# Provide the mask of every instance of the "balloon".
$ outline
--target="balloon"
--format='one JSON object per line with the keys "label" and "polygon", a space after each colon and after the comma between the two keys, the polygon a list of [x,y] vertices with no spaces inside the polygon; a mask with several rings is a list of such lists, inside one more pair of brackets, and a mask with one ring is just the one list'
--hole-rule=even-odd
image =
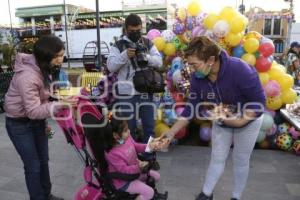
{"label": "balloon", "polygon": [[266,58],[262,56],[256,60],[256,64],[255,66],[258,72],[267,72],[271,67],[271,62]]}
{"label": "balloon", "polygon": [[256,62],[256,59],[254,55],[249,53],[247,53],[242,56],[242,60],[243,60],[249,64],[249,65],[254,66]]}
{"label": "balloon", "polygon": [[263,85],[267,84],[269,80],[269,74],[267,73],[262,72],[262,73],[257,74],[259,75],[260,82],[263,84],[261,85]]}
{"label": "balloon", "polygon": [[266,132],[264,130],[260,130],[258,136],[256,140],[257,143],[263,142],[265,140],[266,136]]}
{"label": "balloon", "polygon": [[165,40],[161,37],[156,37],[153,41],[154,44],[158,50],[158,51],[162,51],[165,47],[166,45]]}
{"label": "balloon", "polygon": [[195,25],[195,18],[191,16],[189,16],[186,20],[186,29],[188,30],[192,30]]}
{"label": "balloon", "polygon": [[161,37],[167,42],[172,42],[172,40],[177,36],[172,32],[174,31],[169,30],[165,30],[161,33]]}
{"label": "balloon", "polygon": [[186,9],[184,8],[178,8],[177,10],[176,8],[175,14],[175,18],[182,22],[185,22],[187,15]]}
{"label": "balloon", "polygon": [[161,122],[163,118],[161,117],[163,117],[163,113],[162,109],[157,109],[157,115],[156,124],[162,123]]}
{"label": "balloon", "polygon": [[277,128],[276,124],[273,124],[272,128],[266,131],[266,135],[269,136],[276,134]]}
{"label": "balloon", "polygon": [[201,9],[201,7],[200,5],[197,1],[193,1],[188,5],[187,10],[188,14],[190,14],[192,16],[196,16],[200,13]]}
{"label": "balloon", "polygon": [[266,108],[265,111],[265,112],[269,114],[274,118],[276,114],[276,112],[272,110],[270,110]]}
{"label": "balloon", "polygon": [[234,8],[230,7],[226,7],[222,9],[219,15],[220,17],[220,19],[228,21],[228,22],[232,20],[230,19],[236,18],[234,17],[238,16],[238,13]]}
{"label": "balloon", "polygon": [[200,139],[206,142],[210,141],[211,140],[212,130],[210,127],[202,127],[199,129],[199,133]]}
{"label": "balloon", "polygon": [[252,31],[248,32],[245,36],[245,40],[252,38],[257,39],[259,41],[263,36],[259,33],[255,31]]}
{"label": "balloon", "polygon": [[272,80],[276,80],[276,81],[280,79],[280,78],[283,74],[281,70],[277,68],[275,68],[272,66],[270,70],[267,72],[269,76],[269,79]]}
{"label": "balloon", "polygon": [[290,89],[285,90],[282,94],[281,97],[281,101],[282,99],[283,104],[290,104],[294,103],[297,97],[297,95],[296,91],[290,88]]}
{"label": "balloon", "polygon": [[251,38],[247,39],[244,43],[244,47],[245,51],[249,53],[253,53],[257,51],[259,47],[259,41],[256,39],[254,38]]}
{"label": "balloon", "polygon": [[278,125],[278,130],[279,134],[280,134],[288,133],[289,125],[287,123],[283,123]]}
{"label": "balloon", "polygon": [[182,34],[185,30],[185,24],[181,22],[178,22],[178,21],[174,23],[173,26],[173,32],[178,35],[178,34]]}
{"label": "balloon", "polygon": [[177,85],[177,82],[178,84],[180,80],[181,82],[182,78],[180,70],[176,70],[173,74],[172,81],[173,79],[173,84],[176,85]]}
{"label": "balloon", "polygon": [[179,38],[177,37],[179,36],[175,36],[175,37],[172,41],[172,42],[177,50],[178,49],[179,49],[181,45],[181,42]]}
{"label": "balloon", "polygon": [[295,127],[290,127],[289,130],[289,132],[294,140],[297,140],[299,138],[300,140],[300,132],[295,129]]}
{"label": "balloon", "polygon": [[177,107],[179,108],[175,108],[177,109],[175,110],[177,115],[180,116],[183,111],[184,111],[184,107]]}
{"label": "balloon", "polygon": [[282,150],[290,150],[290,149],[292,146],[292,137],[288,134],[281,134],[283,135],[279,135],[277,138],[277,142],[276,143],[278,148]]}
{"label": "balloon", "polygon": [[165,109],[164,112],[164,116],[165,116],[163,120],[166,124],[171,126],[176,120],[177,118],[177,116],[174,110],[172,109]]}
{"label": "balloon", "polygon": [[266,42],[268,43],[264,43],[259,46],[259,51],[264,57],[268,57],[272,55],[275,51],[275,47],[274,47],[273,43],[272,43]]}
{"label": "balloon", "polygon": [[270,97],[274,97],[279,95],[280,93],[280,86],[277,82],[277,81],[272,80],[270,81],[264,86],[264,90],[265,90],[267,96]]}
{"label": "balloon", "polygon": [[155,29],[151,29],[147,34],[147,38],[152,41],[154,39],[161,36],[161,34],[159,30]]}
{"label": "balloon", "polygon": [[272,128],[274,124],[274,122],[273,118],[270,114],[266,113],[263,114],[263,119],[261,127],[261,130],[265,131]]}
{"label": "balloon", "polygon": [[164,54],[168,56],[171,56],[175,54],[176,52],[176,48],[174,44],[172,43],[166,43],[165,48],[163,50]]}
{"label": "balloon", "polygon": [[242,16],[238,16],[236,17],[231,19],[229,23],[230,27],[230,31],[233,33],[239,33],[245,30],[247,25],[245,20],[244,20]]}
{"label": "balloon", "polygon": [[281,86],[281,90],[283,91],[293,87],[294,83],[294,80],[292,76],[288,74],[284,74],[279,78],[281,79],[277,80],[280,86]]}
{"label": "balloon", "polygon": [[208,29],[212,29],[216,23],[219,19],[219,16],[213,13],[211,13],[207,15],[203,22],[205,28]]}
{"label": "balloon", "polygon": [[171,71],[172,75],[175,71],[180,70],[182,69],[184,65],[183,62],[182,58],[181,57],[177,57],[172,60],[171,69]]}
{"label": "balloon", "polygon": [[193,28],[192,33],[192,38],[198,37],[199,36],[204,35],[205,31],[204,27],[200,26],[197,26]]}
{"label": "balloon", "polygon": [[185,44],[191,43],[190,42],[192,39],[192,32],[190,31],[185,31],[180,37]]}
{"label": "balloon", "polygon": [[296,140],[293,145],[292,147],[294,152],[297,154],[295,155],[300,155],[300,140]]}
{"label": "balloon", "polygon": [[276,110],[280,109],[282,105],[282,101],[280,97],[267,97],[266,106],[267,108],[272,110]]}
{"label": "balloon", "polygon": [[199,26],[203,26],[203,22],[207,15],[207,13],[203,12],[202,12],[195,17],[195,22],[196,24],[194,25]]}
{"label": "balloon", "polygon": [[223,20],[218,20],[220,21],[217,21],[213,27],[213,32],[216,36],[220,38],[225,37],[228,33],[230,28],[227,21]]}
{"label": "balloon", "polygon": [[155,127],[154,129],[155,135],[156,137],[160,137],[162,133],[165,133],[169,131],[170,129],[166,124],[162,123],[158,123]]}
{"label": "balloon", "polygon": [[234,33],[230,33],[226,35],[225,38],[225,42],[226,42],[228,46],[232,47],[236,46],[241,42],[242,38],[243,37],[241,33],[233,34]]}
{"label": "balloon", "polygon": [[242,56],[242,54],[243,56],[245,52],[243,47],[240,45],[236,46],[233,50],[233,56],[236,57],[241,58]]}
{"label": "balloon", "polygon": [[172,96],[176,103],[183,103],[184,101],[184,94],[176,92],[172,92]]}

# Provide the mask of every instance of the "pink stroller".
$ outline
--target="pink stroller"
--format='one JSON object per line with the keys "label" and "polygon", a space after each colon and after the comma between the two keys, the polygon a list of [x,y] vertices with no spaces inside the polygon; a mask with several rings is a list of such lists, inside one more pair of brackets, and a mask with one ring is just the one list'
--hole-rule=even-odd
{"label": "pink stroller", "polygon": [[[109,173],[105,171],[107,164],[104,155],[105,143],[104,145],[101,132],[102,133],[107,130],[107,126],[99,126],[99,124],[104,124],[104,118],[95,105],[91,103],[88,99],[80,98],[77,109],[78,125],[75,121],[73,113],[70,109],[62,109],[56,116],[56,120],[63,132],[67,140],[67,142],[73,145],[85,165],[83,176],[86,184],[79,189],[76,194],[74,200],[132,200],[136,199],[137,195],[132,195],[126,192],[118,190],[113,186],[112,181],[114,179],[120,179],[130,181],[137,179],[140,174]],[[167,191],[163,194],[156,192],[154,181],[149,175],[147,179],[147,184],[154,188],[155,192],[154,200],[167,200],[168,195]],[[152,169],[151,163],[147,169],[148,170]],[[154,155],[153,159],[155,159]]]}

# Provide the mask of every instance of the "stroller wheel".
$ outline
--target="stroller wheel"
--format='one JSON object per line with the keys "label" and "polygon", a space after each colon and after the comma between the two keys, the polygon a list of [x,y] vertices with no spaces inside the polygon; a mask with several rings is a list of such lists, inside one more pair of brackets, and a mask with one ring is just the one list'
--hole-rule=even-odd
{"label": "stroller wheel", "polygon": [[168,198],[168,192],[167,191],[164,193],[160,193],[155,189],[154,197],[153,200],[167,200]]}

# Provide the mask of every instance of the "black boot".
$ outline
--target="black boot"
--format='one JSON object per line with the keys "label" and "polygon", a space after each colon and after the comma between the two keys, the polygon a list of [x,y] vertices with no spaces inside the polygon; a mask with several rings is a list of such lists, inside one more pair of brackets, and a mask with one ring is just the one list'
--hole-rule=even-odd
{"label": "black boot", "polygon": [[65,200],[62,198],[58,197],[51,194],[50,194],[48,198],[48,200]]}
{"label": "black boot", "polygon": [[195,200],[213,200],[213,194],[210,196],[205,195],[202,191],[197,197]]}
{"label": "black boot", "polygon": [[164,193],[160,193],[156,190],[158,189],[154,189],[154,193],[155,191],[154,195],[153,200],[167,200],[168,198],[168,192],[166,192],[163,194]]}
{"label": "black boot", "polygon": [[239,200],[236,198],[231,198],[231,200]]}

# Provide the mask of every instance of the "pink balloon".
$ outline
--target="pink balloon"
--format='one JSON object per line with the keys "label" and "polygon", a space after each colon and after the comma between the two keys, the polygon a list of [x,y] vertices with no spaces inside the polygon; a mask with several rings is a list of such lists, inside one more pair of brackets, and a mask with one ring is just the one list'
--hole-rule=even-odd
{"label": "pink balloon", "polygon": [[151,29],[147,34],[147,38],[151,40],[152,40],[157,37],[160,37],[161,35],[160,31],[156,29]]}
{"label": "pink balloon", "polygon": [[187,130],[188,129],[184,128],[182,129],[178,132],[176,133],[175,137],[176,139],[180,139],[186,136],[187,134]]}
{"label": "pink balloon", "polygon": [[206,142],[209,142],[211,140],[212,130],[210,127],[203,127],[199,129],[199,133],[200,139]]}
{"label": "pink balloon", "polygon": [[177,107],[179,108],[175,108],[177,109],[175,110],[177,115],[181,115],[182,111],[183,113],[184,107]]}
{"label": "pink balloon", "polygon": [[277,81],[272,80],[270,81],[264,86],[264,90],[265,90],[267,96],[270,97],[275,97],[279,95],[280,95],[280,86],[277,82]]}

